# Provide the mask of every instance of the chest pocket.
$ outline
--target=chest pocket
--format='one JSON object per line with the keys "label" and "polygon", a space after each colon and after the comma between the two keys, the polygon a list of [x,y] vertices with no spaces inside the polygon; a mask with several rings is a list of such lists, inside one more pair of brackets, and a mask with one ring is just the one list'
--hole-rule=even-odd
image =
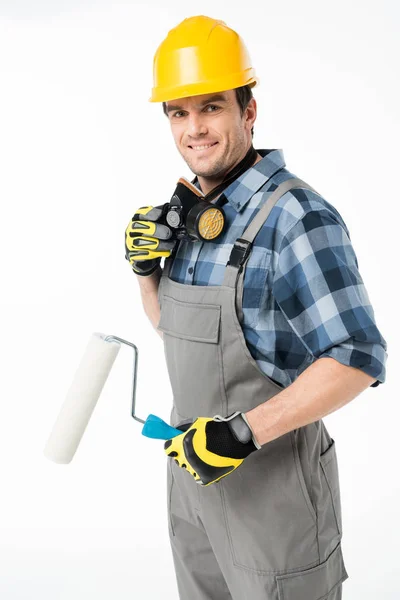
{"label": "chest pocket", "polygon": [[243,295],[242,299],[243,317],[243,324],[252,327],[256,326],[258,322],[260,310],[268,293],[271,283],[268,277],[271,265],[272,252],[266,248],[258,247],[254,247],[250,255],[246,268],[243,285]]}
{"label": "chest pocket", "polygon": [[183,301],[163,293],[161,300],[161,315],[158,329],[164,333],[163,337],[166,362],[174,398],[174,408],[176,412],[182,419],[200,416],[212,416],[217,413],[226,414],[227,406],[222,369],[222,353],[220,345],[221,311],[220,305]]}

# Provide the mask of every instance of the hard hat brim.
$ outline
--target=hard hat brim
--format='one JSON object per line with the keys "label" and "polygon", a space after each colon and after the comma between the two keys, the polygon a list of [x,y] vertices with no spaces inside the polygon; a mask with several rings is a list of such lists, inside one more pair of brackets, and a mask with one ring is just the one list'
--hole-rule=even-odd
{"label": "hard hat brim", "polygon": [[198,95],[209,94],[226,91],[247,85],[254,87],[259,84],[259,80],[255,75],[255,71],[252,67],[243,72],[231,74],[223,78],[220,77],[215,80],[201,82],[197,82],[180,86],[175,85],[169,88],[152,88],[152,95],[149,99],[149,102],[165,102]]}

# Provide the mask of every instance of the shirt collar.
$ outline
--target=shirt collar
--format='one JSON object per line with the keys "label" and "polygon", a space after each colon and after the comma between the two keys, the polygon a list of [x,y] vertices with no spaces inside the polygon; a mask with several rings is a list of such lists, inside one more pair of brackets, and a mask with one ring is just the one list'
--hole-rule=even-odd
{"label": "shirt collar", "polygon": [[226,188],[216,202],[218,205],[224,196],[230,204],[234,207],[237,212],[241,212],[245,207],[252,196],[279,170],[286,166],[282,149],[257,149],[257,151],[263,158],[258,162],[246,171]]}
{"label": "shirt collar", "polygon": [[[282,149],[255,149],[263,158],[253,166],[246,171],[227,187],[224,191],[213,203],[220,204],[226,199],[237,212],[241,212],[245,207],[252,196],[277,172],[286,166]],[[201,190],[197,177],[191,182]]]}

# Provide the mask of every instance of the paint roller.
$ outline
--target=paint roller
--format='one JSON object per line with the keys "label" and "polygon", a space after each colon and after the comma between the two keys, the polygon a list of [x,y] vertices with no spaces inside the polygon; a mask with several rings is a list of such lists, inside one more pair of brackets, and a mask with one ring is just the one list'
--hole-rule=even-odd
{"label": "paint roller", "polygon": [[44,453],[47,458],[59,464],[67,464],[71,462],[82,438],[122,344],[132,348],[134,355],[132,386],[132,403],[131,416],[137,421],[143,424],[142,434],[150,438],[166,440],[182,434],[182,430],[172,427],[155,415],[149,414],[146,420],[140,419],[136,414],[135,410],[138,357],[138,349],[134,344],[116,336],[99,333],[92,333],[71,385],[68,391],[45,447]]}

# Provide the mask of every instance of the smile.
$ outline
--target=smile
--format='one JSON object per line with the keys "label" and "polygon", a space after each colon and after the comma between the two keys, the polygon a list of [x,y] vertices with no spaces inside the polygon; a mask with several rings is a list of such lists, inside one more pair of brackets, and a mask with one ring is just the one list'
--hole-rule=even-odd
{"label": "smile", "polygon": [[196,145],[190,146],[188,147],[196,151],[204,151],[209,149],[215,146],[218,142],[215,142],[215,143],[204,145]]}

